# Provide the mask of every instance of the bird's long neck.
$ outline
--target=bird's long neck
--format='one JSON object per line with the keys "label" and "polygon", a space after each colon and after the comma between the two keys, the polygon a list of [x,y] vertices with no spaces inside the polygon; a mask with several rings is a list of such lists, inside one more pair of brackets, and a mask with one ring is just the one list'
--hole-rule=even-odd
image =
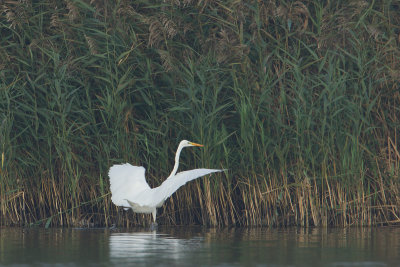
{"label": "bird's long neck", "polygon": [[173,176],[175,175],[177,171],[179,166],[179,162],[180,154],[183,148],[182,146],[178,146],[178,148],[176,152],[175,158],[175,162],[174,167],[171,173],[168,178]]}

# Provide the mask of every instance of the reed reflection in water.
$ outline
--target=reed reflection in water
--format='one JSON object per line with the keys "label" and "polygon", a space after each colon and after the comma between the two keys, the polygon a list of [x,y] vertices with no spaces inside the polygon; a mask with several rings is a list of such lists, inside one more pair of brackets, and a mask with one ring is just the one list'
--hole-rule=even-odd
{"label": "reed reflection in water", "polygon": [[163,226],[156,232],[146,232],[143,228],[135,229],[42,229],[0,228],[0,266],[29,266],[33,265],[82,266],[330,266],[400,266],[400,227],[356,228],[290,228],[286,229],[254,228],[223,228],[181,227],[169,227]]}

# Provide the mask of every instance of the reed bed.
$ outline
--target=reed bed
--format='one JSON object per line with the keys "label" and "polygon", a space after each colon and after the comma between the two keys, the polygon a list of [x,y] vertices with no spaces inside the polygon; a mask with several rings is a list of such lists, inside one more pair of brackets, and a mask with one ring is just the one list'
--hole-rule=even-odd
{"label": "reed bed", "polygon": [[122,226],[147,225],[151,217],[125,212],[111,204],[107,172],[111,165],[125,162],[145,166],[150,186],[158,186],[171,170],[176,146],[182,138],[205,144],[205,148],[183,150],[180,169],[201,167],[230,169],[226,172],[201,179],[184,186],[158,210],[158,222],[166,225],[185,224],[257,226],[334,226],[399,224],[400,220],[400,148],[398,139],[400,111],[400,2],[396,0],[366,1],[361,0],[345,1],[218,1],[178,0],[108,1],[69,0],[37,1],[0,1],[0,202],[0,225],[81,226],[118,225]]}

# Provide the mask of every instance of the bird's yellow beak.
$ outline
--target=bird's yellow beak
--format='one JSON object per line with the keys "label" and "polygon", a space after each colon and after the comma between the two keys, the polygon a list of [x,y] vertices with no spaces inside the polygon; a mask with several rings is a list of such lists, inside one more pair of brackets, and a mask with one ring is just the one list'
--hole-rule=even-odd
{"label": "bird's yellow beak", "polygon": [[194,146],[203,147],[204,145],[191,142],[189,143]]}

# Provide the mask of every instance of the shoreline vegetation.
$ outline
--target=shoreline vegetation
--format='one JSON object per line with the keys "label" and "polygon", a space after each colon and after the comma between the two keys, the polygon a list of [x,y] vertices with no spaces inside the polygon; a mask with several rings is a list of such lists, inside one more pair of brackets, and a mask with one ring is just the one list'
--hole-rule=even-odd
{"label": "shoreline vegetation", "polygon": [[364,226],[400,224],[400,148],[399,144],[400,116],[400,1],[375,1],[212,1],[192,0],[138,1],[101,1],[75,0],[27,1],[0,1],[0,226],[120,226],[149,225],[151,216],[125,212],[111,204],[107,171],[111,165],[127,162],[145,167],[149,185],[158,186],[167,177],[173,165],[175,150],[180,140],[185,139],[204,144],[203,149],[182,151],[180,170],[199,168],[223,168],[229,171],[189,183],[176,192],[158,211],[157,219],[161,225],[196,224],[211,226]]}

